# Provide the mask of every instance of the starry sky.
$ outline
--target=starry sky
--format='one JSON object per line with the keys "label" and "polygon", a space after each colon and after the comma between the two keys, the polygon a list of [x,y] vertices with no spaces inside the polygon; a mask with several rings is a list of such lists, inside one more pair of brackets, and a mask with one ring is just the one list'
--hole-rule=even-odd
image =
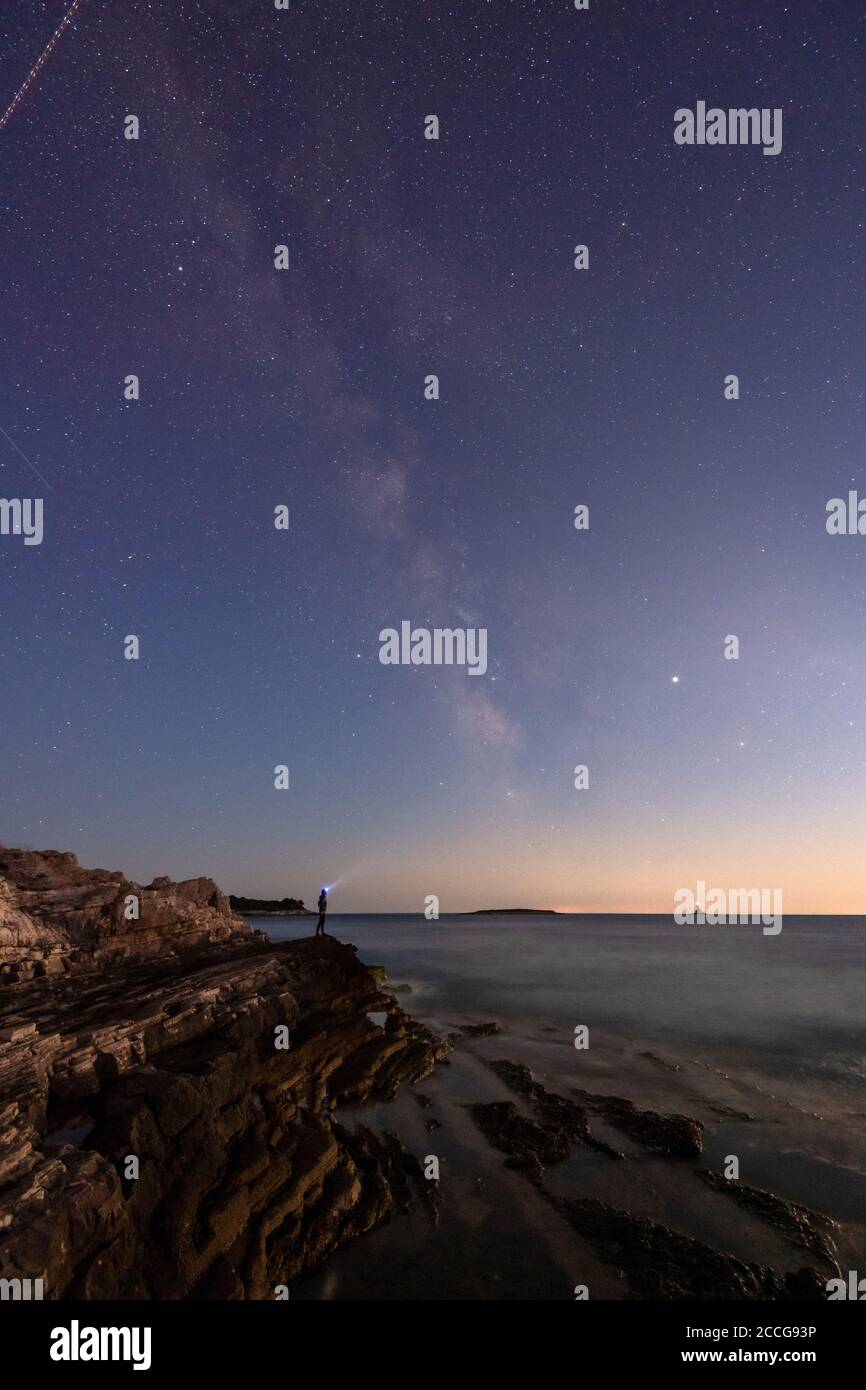
{"label": "starry sky", "polygon": [[[0,336],[0,496],[44,498],[44,543],[0,535],[0,837],[5,843],[74,850],[85,864],[121,868],[132,877],[213,875],[227,892],[315,898],[322,882],[336,882],[331,911],[422,911],[429,893],[448,911],[503,905],[666,912],[681,885],[782,887],[786,912],[865,911],[866,536],[827,536],[826,501],[866,485],[864,462],[864,19],[854,4],[593,0],[585,13],[564,0],[364,0],[350,5],[262,0],[85,1],[0,135],[3,308]],[[407,619],[417,626],[487,628],[488,671],[381,665],[378,632]],[[697,104],[783,108],[783,148],[676,146],[674,111]],[[12,98],[68,8],[66,0],[6,0],[0,14],[0,107]],[[124,660],[126,635],[140,636],[141,660]],[[140,401],[123,399],[127,374],[140,376]],[[589,530],[574,530],[575,505],[590,506]],[[726,635],[739,636],[740,660],[722,658]],[[123,139],[127,114],[140,117],[140,140]],[[427,374],[440,376],[440,400],[424,400]],[[740,400],[724,400],[727,374],[740,376]],[[274,245],[289,246],[290,269],[275,270]],[[589,269],[574,270],[574,245],[589,246]],[[439,116],[440,140],[424,139],[426,115]],[[275,765],[289,766],[289,790],[274,789]],[[588,766],[590,787],[574,789],[575,765]],[[279,504],[290,507],[289,530],[274,529]]]}

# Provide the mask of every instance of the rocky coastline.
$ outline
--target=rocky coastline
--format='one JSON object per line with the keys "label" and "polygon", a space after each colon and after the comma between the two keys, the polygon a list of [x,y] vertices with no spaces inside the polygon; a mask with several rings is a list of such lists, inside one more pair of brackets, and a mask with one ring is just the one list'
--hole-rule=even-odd
{"label": "rocky coastline", "polygon": [[398,1087],[428,1075],[448,1046],[408,1017],[358,960],[354,948],[326,936],[275,945],[233,913],[228,900],[209,878],[136,885],[119,873],[83,869],[72,854],[0,849],[0,1279],[43,1279],[45,1299],[271,1299],[337,1248],[427,1191],[418,1162],[394,1141],[361,1128],[350,1134],[334,1117],[336,1106],[392,1096]]}
{"label": "rocky coastline", "polygon": [[729,1081],[620,1039],[586,1058],[576,1087],[570,1039],[424,1011],[423,991],[415,1000],[427,1026],[402,1011],[383,965],[362,965],[353,946],[326,935],[276,943],[236,914],[212,879],[134,883],[119,873],[82,868],[72,854],[0,849],[0,1280],[42,1282],[46,1299],[272,1300],[281,1297],[360,1297],[570,1298],[585,1283],[600,1298],[813,1300],[825,1297],[826,1280],[851,1264],[857,1229],[752,1182],[731,1183],[707,1159],[707,1147],[721,1153],[718,1126],[769,1126],[781,1136],[790,1108],[762,1092],[748,1091],[762,1115],[742,1109]]}

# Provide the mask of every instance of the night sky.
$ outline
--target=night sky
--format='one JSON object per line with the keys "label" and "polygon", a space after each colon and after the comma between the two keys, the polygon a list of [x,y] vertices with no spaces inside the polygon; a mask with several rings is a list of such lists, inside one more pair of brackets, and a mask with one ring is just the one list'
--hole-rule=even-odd
{"label": "night sky", "polygon": [[[680,885],[782,887],[786,911],[866,911],[866,536],[828,536],[826,502],[866,485],[864,458],[864,18],[854,3],[735,4],[536,0],[332,4],[296,0],[282,13],[268,0],[86,0],[0,134],[2,278],[0,496],[44,498],[44,543],[0,535],[0,834],[4,843],[63,849],[141,880],[211,874],[227,892],[314,898],[323,882],[336,882],[331,911],[423,911],[426,894],[440,895],[442,912],[497,904],[667,912]],[[381,665],[378,633],[407,619],[418,626],[487,628],[488,670]],[[697,104],[783,108],[783,148],[677,146],[673,113]],[[0,107],[11,100],[68,8],[67,0],[5,0],[0,17]],[[441,399],[424,400],[424,377],[439,375]],[[124,659],[126,635],[140,636],[141,660]],[[740,660],[722,658],[727,634],[740,637]],[[576,505],[590,506],[590,530],[574,530]],[[129,373],[140,376],[141,400],[123,399]],[[276,244],[289,246],[290,269],[274,269]],[[140,139],[123,138],[128,113],[140,117]],[[573,268],[575,245],[589,246],[589,269]],[[740,376],[740,400],[724,399],[729,373]],[[441,120],[439,141],[423,138],[428,114]],[[588,765],[590,788],[574,789],[575,765]],[[289,531],[274,529],[277,505],[290,507]],[[290,770],[289,790],[274,789],[276,764]]]}

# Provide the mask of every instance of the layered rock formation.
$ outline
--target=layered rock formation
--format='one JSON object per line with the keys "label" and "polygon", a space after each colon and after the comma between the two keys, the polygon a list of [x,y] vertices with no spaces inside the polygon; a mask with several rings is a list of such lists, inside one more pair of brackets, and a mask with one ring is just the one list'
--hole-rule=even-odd
{"label": "layered rock formation", "polygon": [[176,883],[162,877],[143,888],[117,872],[83,869],[73,854],[0,849],[0,982],[9,983],[151,957],[182,956],[249,936],[249,927],[231,911],[229,901],[210,878],[198,878]]}
{"label": "layered rock formation", "polygon": [[[274,945],[232,913],[227,900],[210,880],[156,880],[144,889],[117,874],[81,869],[73,855],[2,850],[0,859],[0,1278],[43,1278],[46,1298],[274,1298],[277,1285],[289,1284],[340,1244],[384,1219],[393,1208],[430,1193],[416,1162],[393,1141],[362,1128],[353,1134],[333,1119],[336,1105],[388,1094],[431,1071],[445,1046],[407,1017],[347,946],[327,937]],[[139,920],[126,920],[129,897],[140,903]]]}

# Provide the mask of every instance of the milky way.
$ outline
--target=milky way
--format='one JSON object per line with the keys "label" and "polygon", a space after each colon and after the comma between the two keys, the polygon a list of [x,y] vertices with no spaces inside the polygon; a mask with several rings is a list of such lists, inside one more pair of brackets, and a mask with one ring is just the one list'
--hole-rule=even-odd
{"label": "milky way", "polygon": [[[826,532],[827,502],[866,490],[863,460],[863,27],[852,6],[712,4],[443,3],[292,4],[131,2],[84,5],[1,134],[3,299],[0,495],[45,500],[42,544],[0,536],[2,698],[0,839],[62,849],[139,876],[209,874],[236,894],[314,897],[322,882],[339,879],[331,910],[417,909],[438,893],[443,911],[498,903],[669,911],[675,889],[698,882],[784,889],[786,910],[855,909],[864,902],[864,536]],[[769,159],[756,144],[677,144],[675,112],[782,110],[782,148]],[[11,94],[68,9],[66,3],[6,3],[0,16],[0,93]],[[380,632],[485,631],[485,667],[380,662]]]}

